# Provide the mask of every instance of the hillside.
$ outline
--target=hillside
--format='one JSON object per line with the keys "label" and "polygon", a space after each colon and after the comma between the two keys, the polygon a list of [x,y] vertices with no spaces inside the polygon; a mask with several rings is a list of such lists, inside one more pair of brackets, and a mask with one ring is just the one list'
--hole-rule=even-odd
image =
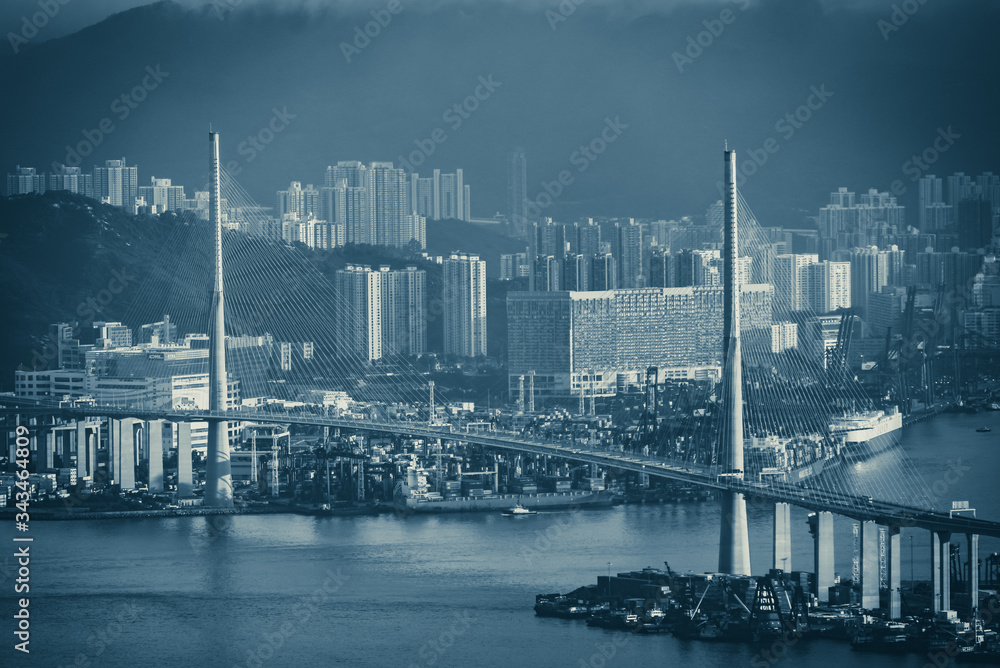
{"label": "hillside", "polygon": [[[133,216],[117,208],[66,192],[51,192],[44,194],[0,198],[0,235],[0,303],[6,322],[0,333],[0,391],[12,390],[14,368],[47,368],[54,358],[54,348],[47,339],[49,325],[55,322],[120,320],[133,327],[168,313],[183,332],[205,331],[210,283],[210,239],[206,223],[188,214],[167,213],[157,216]],[[267,261],[259,252],[260,246],[275,243],[248,239],[239,232],[226,232],[227,256],[241,257],[243,271],[227,280],[230,287],[252,296],[262,319],[285,316],[273,308],[287,297],[290,284],[274,280],[274,270],[254,263]],[[428,303],[440,302],[442,291],[442,267],[410,252],[374,246],[352,245],[329,251],[312,251],[301,246],[306,258],[332,282],[334,273],[350,263],[399,268],[414,264],[428,272]],[[505,303],[506,283],[490,279],[488,286],[489,351],[492,357],[504,354],[506,333]],[[443,351],[443,319],[440,308],[431,308],[428,320],[428,346],[431,352]],[[485,253],[495,240],[472,227],[460,244],[461,249]],[[309,332],[318,326],[304,313],[302,322],[281,322],[283,329]],[[466,229],[468,224],[452,220],[451,230]]]}

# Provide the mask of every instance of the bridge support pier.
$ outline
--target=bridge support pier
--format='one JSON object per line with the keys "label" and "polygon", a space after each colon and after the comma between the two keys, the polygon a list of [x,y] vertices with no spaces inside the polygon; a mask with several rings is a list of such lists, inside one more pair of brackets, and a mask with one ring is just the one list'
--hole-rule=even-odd
{"label": "bridge support pier", "polygon": [[191,449],[191,423],[187,422],[175,423],[177,438],[177,498],[191,497],[193,490],[193,483]]}
{"label": "bridge support pier", "polygon": [[979,565],[978,567],[979,537],[977,534],[968,534],[967,536],[969,551],[969,576],[971,600],[971,610],[973,615],[977,614],[979,605]]}
{"label": "bridge support pier", "polygon": [[119,421],[120,435],[117,451],[117,476],[116,481],[122,490],[130,490],[135,489],[136,445],[136,427],[140,421],[133,418],[127,418]]}
{"label": "bridge support pier", "polygon": [[901,540],[900,527],[891,525],[888,529],[888,571],[889,605],[889,619],[901,619]]}
{"label": "bridge support pier", "polygon": [[[54,469],[54,459],[56,444],[56,433],[53,425],[47,427],[44,432],[44,464],[46,471]],[[43,459],[40,457],[40,461]]]}
{"label": "bridge support pier", "polygon": [[121,420],[109,418],[108,423],[108,483],[112,485],[118,484],[120,477],[120,469],[119,454],[122,434]]}
{"label": "bridge support pier", "polygon": [[809,516],[810,531],[812,532],[814,541],[814,579],[815,593],[820,603],[829,603],[829,589],[834,583],[835,576],[834,569],[834,548],[833,515],[828,511],[820,511]]}
{"label": "bridge support pier", "polygon": [[163,420],[152,420],[145,423],[145,436],[148,453],[148,488],[150,492],[159,492],[163,490],[163,449],[162,444]]}
{"label": "bridge support pier", "polygon": [[791,531],[790,504],[783,502],[776,502],[773,529],[773,568],[787,572],[791,570]]}
{"label": "bridge support pier", "polygon": [[96,462],[96,455],[100,442],[101,423],[90,424],[83,420],[77,420],[75,436],[76,439],[77,459],[76,465],[78,481],[82,482],[82,478],[89,477],[92,481],[95,474]]}
{"label": "bridge support pier", "polygon": [[941,543],[939,533],[931,530],[931,571],[932,605],[932,613],[936,614],[942,609],[941,602]]}
{"label": "bridge support pier", "polygon": [[939,560],[940,566],[939,570],[941,599],[941,610],[951,610],[951,594],[950,590],[951,580],[951,545],[950,541],[951,537],[950,533],[946,532],[940,532],[940,555]]}
{"label": "bridge support pier", "polygon": [[861,607],[866,610],[878,609],[880,607],[879,592],[878,526],[874,521],[862,521],[861,526],[861,588]]}

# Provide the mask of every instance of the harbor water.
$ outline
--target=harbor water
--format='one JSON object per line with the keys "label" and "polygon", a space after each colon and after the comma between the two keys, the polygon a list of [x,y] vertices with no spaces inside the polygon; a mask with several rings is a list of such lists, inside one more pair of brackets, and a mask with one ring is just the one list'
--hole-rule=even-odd
{"label": "harbor water", "polygon": [[[14,652],[12,558],[4,556],[2,598],[4,638],[0,666],[238,666],[593,666],[697,665],[701,668],[778,665],[841,668],[845,666],[925,666],[927,656],[860,655],[842,641],[804,641],[769,651],[743,644],[682,641],[669,635],[637,636],[587,627],[583,622],[535,617],[531,608],[537,593],[566,592],[612,572],[670,565],[675,571],[712,571],[717,560],[720,509],[715,501],[559,511],[518,518],[502,517],[499,512],[452,515],[325,517],[275,515],[35,522],[32,526],[30,593],[31,654]],[[942,501],[968,500],[983,518],[1000,519],[1000,412],[973,415],[943,414],[903,429],[902,447],[931,487],[960,459],[958,482],[948,482]],[[758,574],[770,567],[771,513],[764,506],[750,505],[752,568]],[[913,577],[927,579],[929,542],[926,532],[903,530],[903,580]],[[802,509],[793,509],[793,554],[790,569],[811,570],[812,546]],[[852,549],[850,520],[836,518],[838,573],[850,578]],[[862,476],[866,467],[892,466],[892,452],[855,465]],[[1000,551],[998,541],[983,539],[980,554]],[[991,433],[976,433],[978,426],[992,426]]]}

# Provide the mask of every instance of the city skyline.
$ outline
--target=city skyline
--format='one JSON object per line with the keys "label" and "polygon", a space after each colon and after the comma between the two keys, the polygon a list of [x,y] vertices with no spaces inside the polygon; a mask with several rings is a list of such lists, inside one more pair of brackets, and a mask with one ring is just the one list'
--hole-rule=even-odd
{"label": "city skyline", "polygon": [[0,217],[0,516],[14,556],[0,563],[5,636],[2,665],[297,666],[440,666],[783,665],[823,667],[1000,662],[1000,502],[995,491],[1000,427],[1000,176],[993,120],[1000,6],[989,0],[929,4],[923,0],[442,0],[430,4],[400,0],[12,0],[0,9],[0,77],[11,96],[0,164],[6,175]]}

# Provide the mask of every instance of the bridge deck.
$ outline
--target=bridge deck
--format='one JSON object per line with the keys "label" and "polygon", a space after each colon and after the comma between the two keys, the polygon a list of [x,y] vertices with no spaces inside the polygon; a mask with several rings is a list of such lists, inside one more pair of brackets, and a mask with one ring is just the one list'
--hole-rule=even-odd
{"label": "bridge deck", "polygon": [[55,406],[9,397],[0,397],[0,403],[8,413],[59,415],[67,418],[90,417],[161,419],[177,422],[220,420],[322,426],[432,439],[446,439],[488,447],[544,455],[642,473],[714,489],[738,492],[753,498],[773,502],[785,502],[813,511],[827,511],[861,521],[871,520],[884,525],[921,528],[936,531],[982,535],[1000,538],[1000,523],[976,518],[953,516],[948,513],[898,504],[893,502],[776,482],[758,483],[717,475],[707,469],[642,455],[590,448],[586,445],[558,440],[546,441],[504,432],[455,431],[451,425],[440,426],[406,421],[362,421],[304,413],[279,414],[260,411],[235,410],[220,412],[167,410],[102,406]]}

